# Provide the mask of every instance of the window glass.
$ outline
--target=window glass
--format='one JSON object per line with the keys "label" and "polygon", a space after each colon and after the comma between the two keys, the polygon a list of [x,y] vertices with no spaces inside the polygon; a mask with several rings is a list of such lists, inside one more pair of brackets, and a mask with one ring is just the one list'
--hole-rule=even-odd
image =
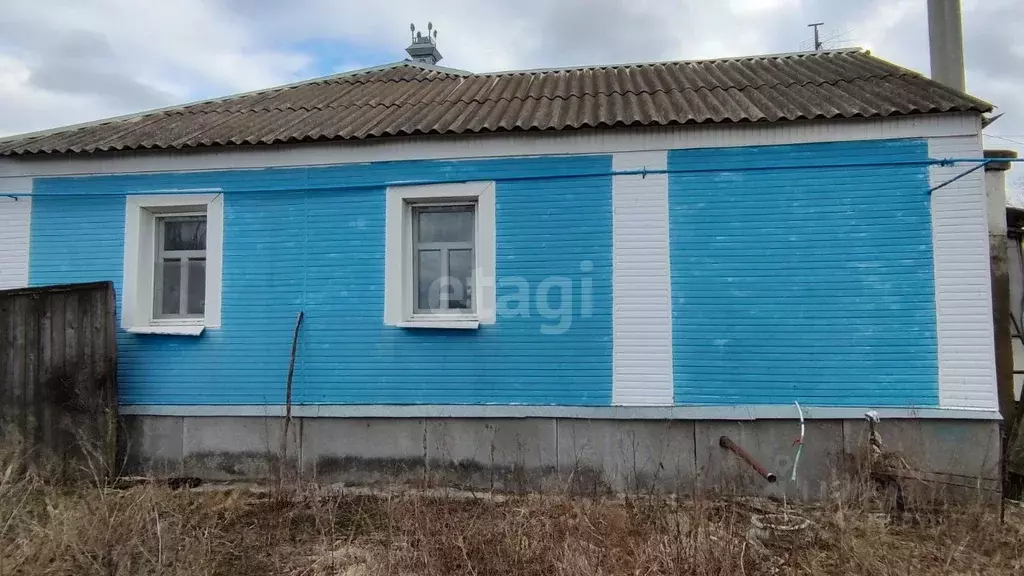
{"label": "window glass", "polygon": [[181,264],[180,260],[174,259],[165,259],[157,264],[160,292],[160,303],[159,314],[164,315],[177,315],[179,311],[181,294],[180,290],[181,284]]}
{"label": "window glass", "polygon": [[200,315],[204,313],[205,305],[206,265],[205,259],[190,259],[188,264],[187,309],[187,314],[194,315]]}
{"label": "window glass", "polygon": [[417,308],[421,310],[435,310],[440,308],[440,281],[442,274],[441,250],[420,250],[418,254],[417,279]]}
{"label": "window glass", "polygon": [[474,247],[475,205],[437,206],[417,206],[412,207],[413,221],[413,246],[414,308],[417,313],[432,312],[469,311],[473,309],[472,288],[474,261],[473,251]]}
{"label": "window glass", "polygon": [[473,242],[473,206],[454,206],[452,207],[423,207],[418,210],[418,241],[422,243],[447,242]]}
{"label": "window glass", "polygon": [[471,302],[473,262],[472,250],[455,249],[448,252],[449,262],[449,272],[450,284],[448,292],[448,303],[450,309],[472,309],[472,300]]}
{"label": "window glass", "polygon": [[206,217],[187,217],[180,218],[168,219],[164,221],[164,242],[163,249],[167,251],[184,250],[206,250]]}

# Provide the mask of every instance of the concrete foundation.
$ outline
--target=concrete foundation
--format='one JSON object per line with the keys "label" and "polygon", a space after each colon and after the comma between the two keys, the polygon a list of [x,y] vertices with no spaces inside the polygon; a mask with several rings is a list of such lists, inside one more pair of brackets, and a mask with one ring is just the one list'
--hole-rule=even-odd
{"label": "concrete foundation", "polygon": [[[799,424],[794,420],[648,420],[545,418],[346,418],[314,417],[293,419],[286,456],[304,478],[323,482],[381,486],[396,484],[510,491],[568,491],[587,494],[665,492],[683,494],[717,492],[775,495],[797,500],[818,500],[828,495],[833,479],[855,469],[867,447],[867,424],[861,420],[812,420],[807,423],[806,440],[795,481],[791,480]],[[167,476],[193,476],[211,480],[255,480],[267,478],[281,461],[281,417],[155,416],[123,416],[122,448],[125,472]],[[879,429],[887,451],[897,451],[910,464],[941,484],[997,489],[999,472],[998,424],[990,420],[889,419],[882,422]],[[778,483],[768,485],[745,461],[718,446],[720,436],[728,436],[778,476]]]}

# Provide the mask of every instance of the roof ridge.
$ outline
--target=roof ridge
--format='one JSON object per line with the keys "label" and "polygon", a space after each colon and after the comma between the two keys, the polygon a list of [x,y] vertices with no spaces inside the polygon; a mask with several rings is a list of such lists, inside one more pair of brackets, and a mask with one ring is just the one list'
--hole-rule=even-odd
{"label": "roof ridge", "polygon": [[716,89],[741,91],[746,90],[756,90],[767,88],[802,86],[814,86],[833,85],[837,82],[864,81],[874,79],[881,79],[904,76],[905,74],[886,73],[873,76],[864,74],[833,80],[824,80],[820,81],[808,80],[801,80],[752,83],[744,86],[685,86],[675,90],[668,90],[661,88],[649,90],[596,90],[592,92],[588,91],[577,94],[559,94],[555,95],[541,94],[533,96],[503,96],[491,99],[469,98],[459,98],[454,101],[467,103],[474,102],[524,101],[528,99],[566,100],[572,97],[625,95],[630,94],[637,96],[644,94],[651,95],[660,93],[665,94],[688,91],[694,92],[703,90],[707,91]]}
{"label": "roof ridge", "polygon": [[592,64],[562,67],[502,70],[487,72],[475,73],[471,75],[485,77],[515,74],[539,73],[599,69],[606,69],[673,64],[687,64],[776,59],[804,56],[820,56],[847,53],[864,53],[870,55],[869,51],[859,47],[850,47],[827,50],[787,52],[758,55],[750,55],[704,59],[678,59],[630,62],[596,65]]}
{"label": "roof ridge", "polygon": [[[684,86],[674,90],[668,90],[661,88],[636,90],[632,89],[622,90],[598,90],[556,95],[540,94],[533,96],[501,96],[496,98],[460,97],[453,101],[465,103],[475,103],[525,101],[530,99],[567,101],[571,98],[623,95],[641,96],[642,95],[669,94],[673,92],[721,90],[757,90],[767,88],[836,85],[837,82],[847,82],[905,76],[920,77],[911,71],[905,69],[874,75],[862,73],[850,77],[833,80],[798,80],[751,83],[744,86]],[[242,110],[219,109],[214,111],[200,111],[186,110],[181,113],[188,114],[206,114],[222,112],[241,113],[248,111],[256,112],[279,111],[322,111],[334,109],[346,109],[366,106],[388,108],[409,104],[423,104],[423,101],[412,102],[398,101],[386,104],[382,103],[371,104],[364,102],[348,105],[329,102],[316,105],[297,105],[289,104],[265,105],[261,101],[250,105]],[[448,101],[447,97],[441,97],[439,101]],[[415,79],[410,81],[422,82],[425,80]]]}

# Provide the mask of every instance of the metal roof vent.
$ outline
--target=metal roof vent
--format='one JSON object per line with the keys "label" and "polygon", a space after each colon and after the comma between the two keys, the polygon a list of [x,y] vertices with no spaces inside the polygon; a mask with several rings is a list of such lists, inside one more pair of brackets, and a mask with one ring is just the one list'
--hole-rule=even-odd
{"label": "metal roof vent", "polygon": [[436,44],[437,32],[433,27],[432,23],[428,21],[427,33],[424,37],[421,32],[416,31],[415,24],[410,24],[411,40],[411,44],[406,50],[412,60],[433,65],[442,59],[442,56],[438,50]]}

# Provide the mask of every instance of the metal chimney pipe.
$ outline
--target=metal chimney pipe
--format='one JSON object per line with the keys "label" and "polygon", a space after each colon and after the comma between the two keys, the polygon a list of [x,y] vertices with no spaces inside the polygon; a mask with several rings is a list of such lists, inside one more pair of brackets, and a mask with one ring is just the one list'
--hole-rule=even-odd
{"label": "metal chimney pipe", "polygon": [[931,75],[934,80],[961,91],[965,91],[965,80],[961,7],[960,0],[928,0],[928,19]]}

